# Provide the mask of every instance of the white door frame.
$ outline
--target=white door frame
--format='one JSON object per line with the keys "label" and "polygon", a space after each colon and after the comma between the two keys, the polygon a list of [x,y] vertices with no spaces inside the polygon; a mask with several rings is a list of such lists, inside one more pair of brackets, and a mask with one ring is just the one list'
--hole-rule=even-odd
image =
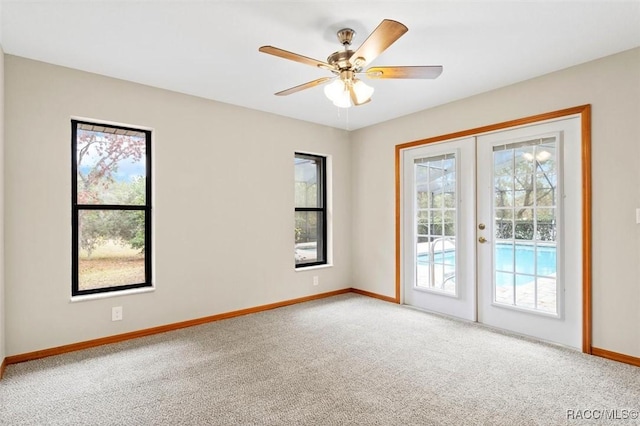
{"label": "white door frame", "polygon": [[396,214],[395,232],[396,236],[396,274],[395,303],[402,303],[403,260],[402,233],[402,156],[403,150],[437,142],[457,139],[469,136],[475,136],[504,129],[514,128],[574,116],[580,117],[581,127],[581,181],[583,190],[582,197],[582,341],[582,352],[590,354],[592,350],[591,267],[592,240],[591,235],[591,105],[586,105],[551,112],[481,127],[402,144],[396,145],[395,150],[395,156],[396,198],[395,202]]}

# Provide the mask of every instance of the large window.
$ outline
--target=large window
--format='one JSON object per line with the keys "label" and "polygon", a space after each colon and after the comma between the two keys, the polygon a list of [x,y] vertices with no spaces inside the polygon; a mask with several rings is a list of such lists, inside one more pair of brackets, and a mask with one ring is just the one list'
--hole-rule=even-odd
{"label": "large window", "polygon": [[72,296],[116,291],[151,286],[151,131],[72,120]]}
{"label": "large window", "polygon": [[326,242],[327,238],[326,225],[326,158],[321,156],[300,153],[296,153],[294,161],[295,175],[295,262],[296,268],[308,266],[327,264],[327,253]]}

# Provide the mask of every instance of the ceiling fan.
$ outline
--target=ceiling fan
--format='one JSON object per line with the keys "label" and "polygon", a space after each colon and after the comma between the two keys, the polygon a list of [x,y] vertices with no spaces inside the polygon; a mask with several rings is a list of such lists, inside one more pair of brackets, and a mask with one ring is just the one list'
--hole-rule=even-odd
{"label": "ceiling fan", "polygon": [[275,93],[278,96],[286,96],[310,88],[331,82],[324,89],[326,95],[336,106],[345,108],[362,105],[370,101],[374,89],[355,76],[362,74],[375,79],[436,79],[442,72],[443,66],[385,66],[371,67],[364,71],[364,67],[370,63],[409,30],[402,23],[385,18],[367,38],[357,50],[353,51],[350,47],[355,31],[349,28],[340,29],[337,33],[338,39],[345,49],[335,52],[328,57],[326,62],[321,61],[271,46],[261,46],[258,51],[327,70],[333,73],[335,77],[324,77]]}

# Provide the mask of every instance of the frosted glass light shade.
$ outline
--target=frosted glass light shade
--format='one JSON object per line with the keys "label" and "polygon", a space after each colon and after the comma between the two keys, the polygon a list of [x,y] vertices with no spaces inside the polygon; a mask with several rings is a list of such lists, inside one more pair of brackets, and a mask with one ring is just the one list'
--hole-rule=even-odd
{"label": "frosted glass light shade", "polygon": [[348,108],[353,106],[349,90],[349,85],[353,88],[358,104],[368,101],[373,94],[374,88],[367,85],[362,81],[357,79],[345,81],[341,79],[337,79],[325,86],[324,91],[327,98],[331,100],[335,106],[342,108]]}
{"label": "frosted glass light shade", "polygon": [[352,106],[351,100],[350,99],[349,94],[346,90],[342,96],[337,100],[333,102],[334,105],[341,108],[348,108]]}
{"label": "frosted glass light shade", "polygon": [[324,87],[324,92],[328,99],[334,102],[340,98],[346,90],[344,81],[337,79],[332,82]]}
{"label": "frosted glass light shade", "polygon": [[362,80],[354,80],[353,87],[358,103],[361,104],[369,100],[374,92],[374,88],[365,84]]}

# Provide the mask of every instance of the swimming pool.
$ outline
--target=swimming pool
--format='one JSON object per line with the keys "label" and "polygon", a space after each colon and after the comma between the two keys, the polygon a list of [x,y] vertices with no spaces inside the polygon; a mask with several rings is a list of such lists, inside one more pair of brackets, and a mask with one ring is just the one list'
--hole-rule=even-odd
{"label": "swimming pool", "polygon": [[[515,272],[515,284],[520,285],[528,283],[533,280],[535,275],[551,277],[555,276],[557,271],[557,262],[556,247],[552,246],[544,246],[538,245],[536,250],[532,244],[518,244],[500,243],[496,245],[495,261],[496,271],[496,286],[508,286],[513,284]],[[451,250],[448,250],[434,253],[434,262],[447,265],[455,266],[455,251]],[[418,265],[425,266],[429,264],[429,253],[418,254]]]}

